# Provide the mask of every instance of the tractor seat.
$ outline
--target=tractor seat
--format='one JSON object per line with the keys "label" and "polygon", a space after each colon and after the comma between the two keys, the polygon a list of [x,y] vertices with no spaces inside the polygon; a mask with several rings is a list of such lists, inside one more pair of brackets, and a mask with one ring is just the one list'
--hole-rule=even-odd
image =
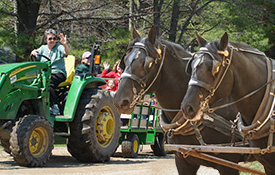
{"label": "tractor seat", "polygon": [[70,86],[72,82],[75,75],[75,57],[72,55],[68,55],[68,56],[64,58],[65,63],[65,67],[67,75],[67,77],[66,81],[63,82],[58,85],[58,87]]}

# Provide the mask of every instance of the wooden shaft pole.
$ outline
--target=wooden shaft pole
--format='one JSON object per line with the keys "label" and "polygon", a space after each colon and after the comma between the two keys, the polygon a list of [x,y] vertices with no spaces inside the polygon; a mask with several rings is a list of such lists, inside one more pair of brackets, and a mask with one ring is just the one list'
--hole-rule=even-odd
{"label": "wooden shaft pole", "polygon": [[233,162],[219,158],[203,153],[200,153],[192,150],[188,150],[183,148],[181,148],[179,146],[178,151],[183,153],[187,155],[190,155],[194,157],[198,158],[215,163],[231,168],[246,172],[247,172],[260,175],[266,175],[266,174],[260,171],[256,170],[246,167],[245,167]]}

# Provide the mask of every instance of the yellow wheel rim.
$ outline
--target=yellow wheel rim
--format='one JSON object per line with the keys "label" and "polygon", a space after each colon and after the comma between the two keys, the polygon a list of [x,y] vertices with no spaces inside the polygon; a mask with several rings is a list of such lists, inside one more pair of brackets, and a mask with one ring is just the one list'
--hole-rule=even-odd
{"label": "yellow wheel rim", "polygon": [[97,128],[96,126],[97,139],[102,147],[106,147],[111,143],[113,136],[115,132],[115,117],[111,110],[109,108],[105,107],[104,107],[99,114],[97,120]]}
{"label": "yellow wheel rim", "polygon": [[48,147],[49,143],[49,136],[45,128],[44,128],[40,126],[40,127],[35,128],[32,132],[29,139],[29,150],[31,154],[35,157],[41,157],[46,151]]}
{"label": "yellow wheel rim", "polygon": [[133,144],[133,149],[134,153],[137,153],[138,151],[138,144],[139,144],[137,140],[135,140]]}

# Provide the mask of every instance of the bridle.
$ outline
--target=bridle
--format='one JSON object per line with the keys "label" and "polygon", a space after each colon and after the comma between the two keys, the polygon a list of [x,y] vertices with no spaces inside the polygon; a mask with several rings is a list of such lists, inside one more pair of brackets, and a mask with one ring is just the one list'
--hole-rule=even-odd
{"label": "bridle", "polygon": [[[146,79],[148,74],[142,78],[140,78],[132,73],[130,68],[131,68],[132,63],[138,58],[138,53],[135,57],[130,63],[130,65],[126,67],[125,71],[122,74],[120,78],[120,79],[127,78],[128,78],[136,82],[140,85],[141,89],[138,93],[137,90],[134,85],[132,86],[133,88],[132,90],[134,94],[133,100],[131,104],[130,103],[130,108],[134,107],[142,98],[145,93],[149,90],[154,83],[158,77],[163,66],[165,56],[166,46],[164,45],[162,45],[164,49],[163,48],[163,53],[161,53],[161,49],[157,49],[157,51],[159,55],[156,59],[155,57],[153,64],[154,63],[156,66],[160,60],[161,61],[156,75],[153,80],[148,86],[146,84],[144,80]],[[140,42],[136,42],[136,43],[125,52],[127,53],[128,51],[129,50],[134,48],[143,49],[146,53],[146,57],[149,57],[149,53],[148,53],[147,49],[144,44]],[[124,59],[127,54],[126,54],[125,54],[123,58]]]}
{"label": "bridle", "polygon": [[[194,76],[191,76],[191,78],[188,84],[188,86],[192,86],[193,85],[201,87],[210,93],[201,101],[200,108],[202,112],[210,112],[209,109],[209,102],[210,100],[214,95],[216,91],[219,87],[229,69],[231,62],[233,53],[233,49],[231,49],[230,57],[229,58],[229,53],[226,49],[225,51],[218,50],[217,53],[223,55],[223,57],[221,65],[218,67],[223,67],[224,69],[223,73],[218,74],[216,80],[218,80],[214,82],[214,85],[211,85],[195,78]],[[197,55],[201,55],[208,54],[214,62],[215,59],[212,53],[205,47],[201,47]],[[211,113],[213,112],[215,111],[211,111]],[[219,68],[218,68],[218,69],[222,70]]]}
{"label": "bridle", "polygon": [[[222,105],[216,107],[210,108],[209,103],[210,100],[214,95],[217,89],[218,89],[230,67],[233,55],[233,51],[248,52],[246,53],[256,54],[261,56],[265,56],[265,54],[261,52],[251,51],[253,50],[247,50],[239,48],[236,48],[232,46],[229,46],[230,50],[231,48],[230,55],[229,54],[228,50],[223,51],[219,50],[217,52],[218,54],[222,54],[223,58],[221,66],[225,68],[223,73],[218,75],[216,79],[218,79],[217,80],[214,86],[212,86],[202,81],[198,80],[192,76],[188,85],[190,86],[193,85],[201,87],[208,91],[209,93],[201,102],[200,106],[200,110],[203,112],[212,113],[217,110],[223,108],[227,107],[247,98],[253,95],[259,91],[263,88],[268,84],[274,81],[275,80],[272,80],[266,83],[257,89],[245,95],[239,99],[229,103]],[[207,48],[203,47],[200,49],[199,54],[208,54],[214,61],[214,56],[209,52]]]}

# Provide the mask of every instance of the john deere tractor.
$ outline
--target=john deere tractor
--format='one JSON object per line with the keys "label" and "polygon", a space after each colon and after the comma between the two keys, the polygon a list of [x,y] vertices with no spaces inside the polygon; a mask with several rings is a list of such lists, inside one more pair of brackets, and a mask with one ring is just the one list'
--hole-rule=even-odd
{"label": "john deere tractor", "polygon": [[105,84],[105,80],[94,76],[96,66],[100,63],[99,46],[94,44],[92,51],[91,67],[89,73],[78,75],[74,75],[74,65],[75,61],[73,56],[68,56],[65,60],[67,74],[67,78],[66,82],[61,83],[56,91],[59,98],[59,106],[61,110],[61,115],[55,116],[50,114],[49,97],[49,85],[51,73],[51,61],[45,63],[34,61],[20,63],[4,64],[0,65],[0,136],[1,144],[4,148],[6,152],[10,153],[18,164],[24,166],[40,166],[46,163],[50,158],[54,143],[54,136],[57,135],[67,138],[67,148],[73,157],[82,162],[103,162],[108,161],[118,146],[120,134],[120,116],[113,104],[113,99],[108,91],[98,87]]}

